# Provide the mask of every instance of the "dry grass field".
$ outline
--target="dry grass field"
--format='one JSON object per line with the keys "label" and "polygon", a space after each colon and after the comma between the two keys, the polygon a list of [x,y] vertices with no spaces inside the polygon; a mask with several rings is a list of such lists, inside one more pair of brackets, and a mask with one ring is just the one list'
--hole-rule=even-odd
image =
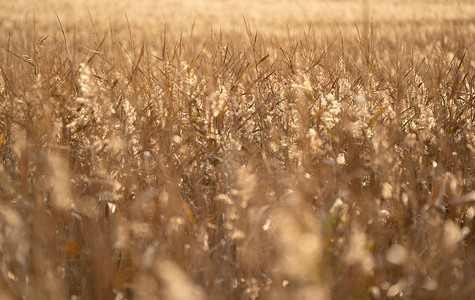
{"label": "dry grass field", "polygon": [[103,1],[3,0],[0,11],[0,299],[475,299],[475,1],[307,1],[301,0]]}

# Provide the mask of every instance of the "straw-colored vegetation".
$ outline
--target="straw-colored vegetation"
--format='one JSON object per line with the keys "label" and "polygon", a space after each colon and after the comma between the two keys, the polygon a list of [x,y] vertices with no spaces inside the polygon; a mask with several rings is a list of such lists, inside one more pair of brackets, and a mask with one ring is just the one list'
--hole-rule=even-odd
{"label": "straw-colored vegetation", "polygon": [[0,22],[0,299],[382,299],[393,297],[411,299],[471,299],[475,293],[475,52],[475,3],[468,1],[368,1],[190,1],[137,1],[132,8],[128,1],[20,1],[2,3]]}

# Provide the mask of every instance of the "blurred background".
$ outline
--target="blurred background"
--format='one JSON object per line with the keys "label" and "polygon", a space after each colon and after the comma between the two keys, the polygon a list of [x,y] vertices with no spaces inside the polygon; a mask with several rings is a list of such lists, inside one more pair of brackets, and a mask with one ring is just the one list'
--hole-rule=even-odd
{"label": "blurred background", "polygon": [[80,20],[92,18],[97,26],[106,26],[126,23],[126,15],[132,27],[143,29],[145,34],[152,33],[158,29],[162,31],[164,25],[173,30],[190,31],[193,23],[195,32],[201,30],[230,31],[243,29],[243,16],[253,26],[258,26],[260,32],[274,34],[285,33],[289,30],[295,30],[310,24],[326,30],[336,27],[341,30],[359,23],[367,16],[375,25],[390,22],[394,25],[404,26],[412,23],[423,24],[431,24],[457,20],[457,22],[471,22],[475,17],[475,1],[394,1],[340,0],[327,1],[309,0],[279,0],[275,1],[265,0],[256,1],[252,0],[187,0],[175,1],[165,0],[161,1],[151,0],[107,0],[103,1],[87,0],[78,1],[60,0],[3,0],[0,16],[0,29],[4,35],[13,32],[14,28],[28,25],[34,16],[40,28],[47,27],[50,22],[57,23],[55,12],[66,26],[74,26]]}

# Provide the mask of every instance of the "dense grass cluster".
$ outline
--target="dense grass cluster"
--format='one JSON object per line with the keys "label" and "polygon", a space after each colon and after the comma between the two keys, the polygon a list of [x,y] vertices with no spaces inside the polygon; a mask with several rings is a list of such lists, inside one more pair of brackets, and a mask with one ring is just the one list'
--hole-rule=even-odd
{"label": "dense grass cluster", "polygon": [[475,159],[475,88],[474,23],[449,22],[442,24],[357,24],[349,29],[321,33],[316,26],[277,36],[260,33],[245,20],[241,33],[215,32],[185,35],[165,29],[152,38],[125,26],[118,30],[112,25],[103,32],[90,23],[78,29],[58,27],[40,33],[33,26],[3,40],[0,63],[0,297],[12,299],[359,299],[409,298],[468,299],[475,293]]}

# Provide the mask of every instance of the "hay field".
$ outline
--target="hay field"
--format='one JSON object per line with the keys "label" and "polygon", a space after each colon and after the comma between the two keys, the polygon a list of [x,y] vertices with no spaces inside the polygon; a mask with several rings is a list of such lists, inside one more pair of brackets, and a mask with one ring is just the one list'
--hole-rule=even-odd
{"label": "hay field", "polygon": [[0,12],[0,299],[475,299],[475,1],[268,1],[264,0],[104,1],[3,0]]}

